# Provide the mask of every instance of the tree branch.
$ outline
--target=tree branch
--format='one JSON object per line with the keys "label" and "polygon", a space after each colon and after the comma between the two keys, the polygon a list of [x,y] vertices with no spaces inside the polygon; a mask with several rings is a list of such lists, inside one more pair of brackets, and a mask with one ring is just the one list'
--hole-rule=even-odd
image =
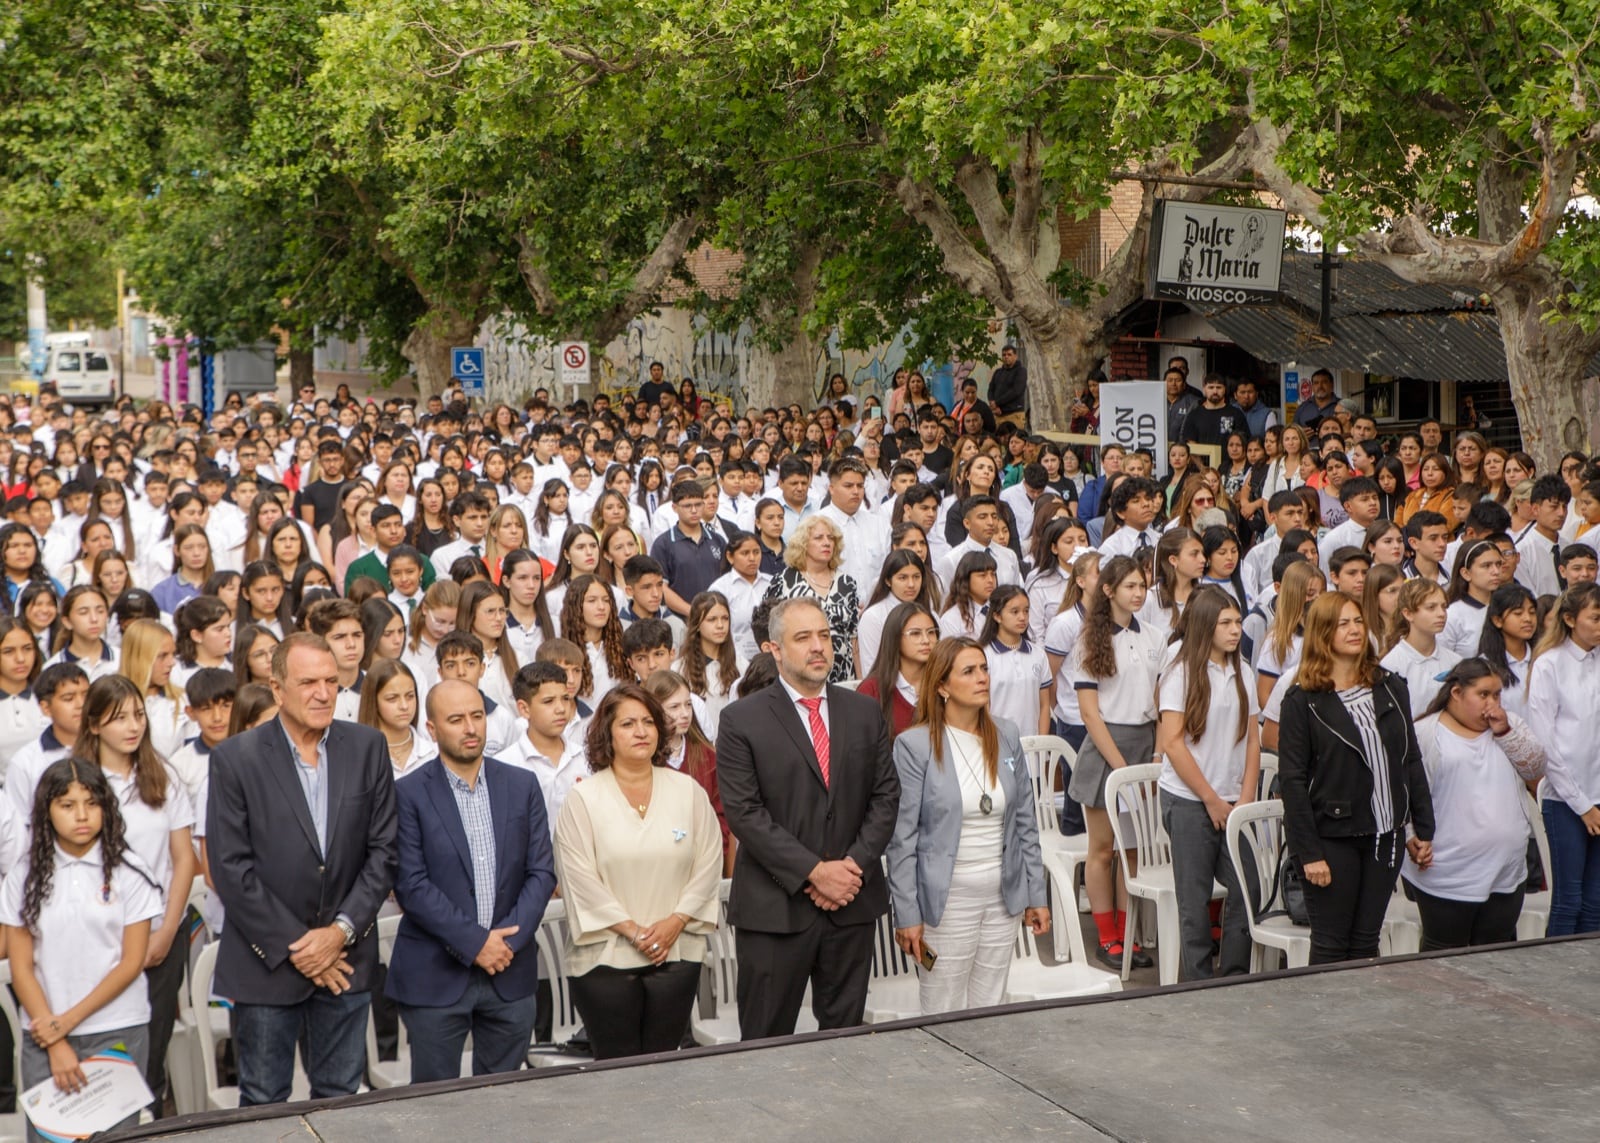
{"label": "tree branch", "polygon": [[1009,309],[999,277],[991,261],[976,248],[942,196],[929,184],[904,175],[895,184],[895,193],[905,211],[927,230],[942,255],[945,268],[969,293],[985,299],[1000,309]]}
{"label": "tree branch", "polygon": [[634,273],[628,293],[601,315],[590,332],[594,340],[601,344],[607,343],[620,333],[632,319],[657,303],[662,289],[673,270],[682,260],[690,243],[699,231],[704,219],[698,210],[677,217],[672,221],[654,249]]}

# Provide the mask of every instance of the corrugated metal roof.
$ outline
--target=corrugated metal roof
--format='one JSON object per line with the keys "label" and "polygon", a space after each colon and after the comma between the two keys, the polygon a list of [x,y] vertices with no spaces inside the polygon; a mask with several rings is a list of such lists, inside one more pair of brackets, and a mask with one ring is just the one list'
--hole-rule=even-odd
{"label": "corrugated metal roof", "polygon": [[[1271,307],[1191,307],[1250,354],[1266,362],[1313,362],[1320,366],[1423,380],[1504,381],[1508,374],[1497,316],[1492,309],[1465,308],[1466,292],[1406,282],[1377,263],[1345,255],[1339,270],[1330,336],[1324,336],[1319,329],[1321,278],[1320,255],[1289,251],[1285,253],[1281,282],[1283,300]],[[1589,366],[1589,375],[1600,374],[1599,355]]]}

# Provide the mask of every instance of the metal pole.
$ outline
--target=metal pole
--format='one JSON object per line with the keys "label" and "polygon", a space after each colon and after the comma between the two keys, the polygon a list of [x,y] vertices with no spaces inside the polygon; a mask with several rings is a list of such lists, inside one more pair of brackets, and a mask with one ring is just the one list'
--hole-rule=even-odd
{"label": "metal pole", "polygon": [[1333,257],[1324,238],[1319,265],[1321,277],[1320,286],[1320,309],[1319,330],[1324,337],[1331,336],[1331,322]]}

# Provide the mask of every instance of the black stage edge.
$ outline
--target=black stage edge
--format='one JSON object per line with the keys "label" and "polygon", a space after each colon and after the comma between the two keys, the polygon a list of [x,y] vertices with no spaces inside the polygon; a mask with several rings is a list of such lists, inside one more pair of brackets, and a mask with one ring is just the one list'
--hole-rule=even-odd
{"label": "black stage edge", "polygon": [[832,1033],[406,1088],[334,1100],[199,1115],[156,1123],[118,1137],[212,1143],[380,1143],[433,1137],[579,1140],[647,1139],[653,1143],[729,1139],[935,1141],[974,1137],[1203,1143],[1210,1140],[1312,1143],[1358,1140],[1570,1141],[1600,1138],[1600,942],[1586,936],[1274,973],[1071,1001],[1023,1005]]}

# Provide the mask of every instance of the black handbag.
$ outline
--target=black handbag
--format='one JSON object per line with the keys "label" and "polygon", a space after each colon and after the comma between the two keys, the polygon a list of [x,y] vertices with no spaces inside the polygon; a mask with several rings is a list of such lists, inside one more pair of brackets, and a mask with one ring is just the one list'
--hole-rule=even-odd
{"label": "black handbag", "polygon": [[1280,856],[1273,881],[1256,911],[1258,922],[1281,916],[1288,918],[1292,924],[1299,926],[1310,926],[1310,920],[1306,901],[1305,884],[1302,872],[1292,856],[1285,850]]}

